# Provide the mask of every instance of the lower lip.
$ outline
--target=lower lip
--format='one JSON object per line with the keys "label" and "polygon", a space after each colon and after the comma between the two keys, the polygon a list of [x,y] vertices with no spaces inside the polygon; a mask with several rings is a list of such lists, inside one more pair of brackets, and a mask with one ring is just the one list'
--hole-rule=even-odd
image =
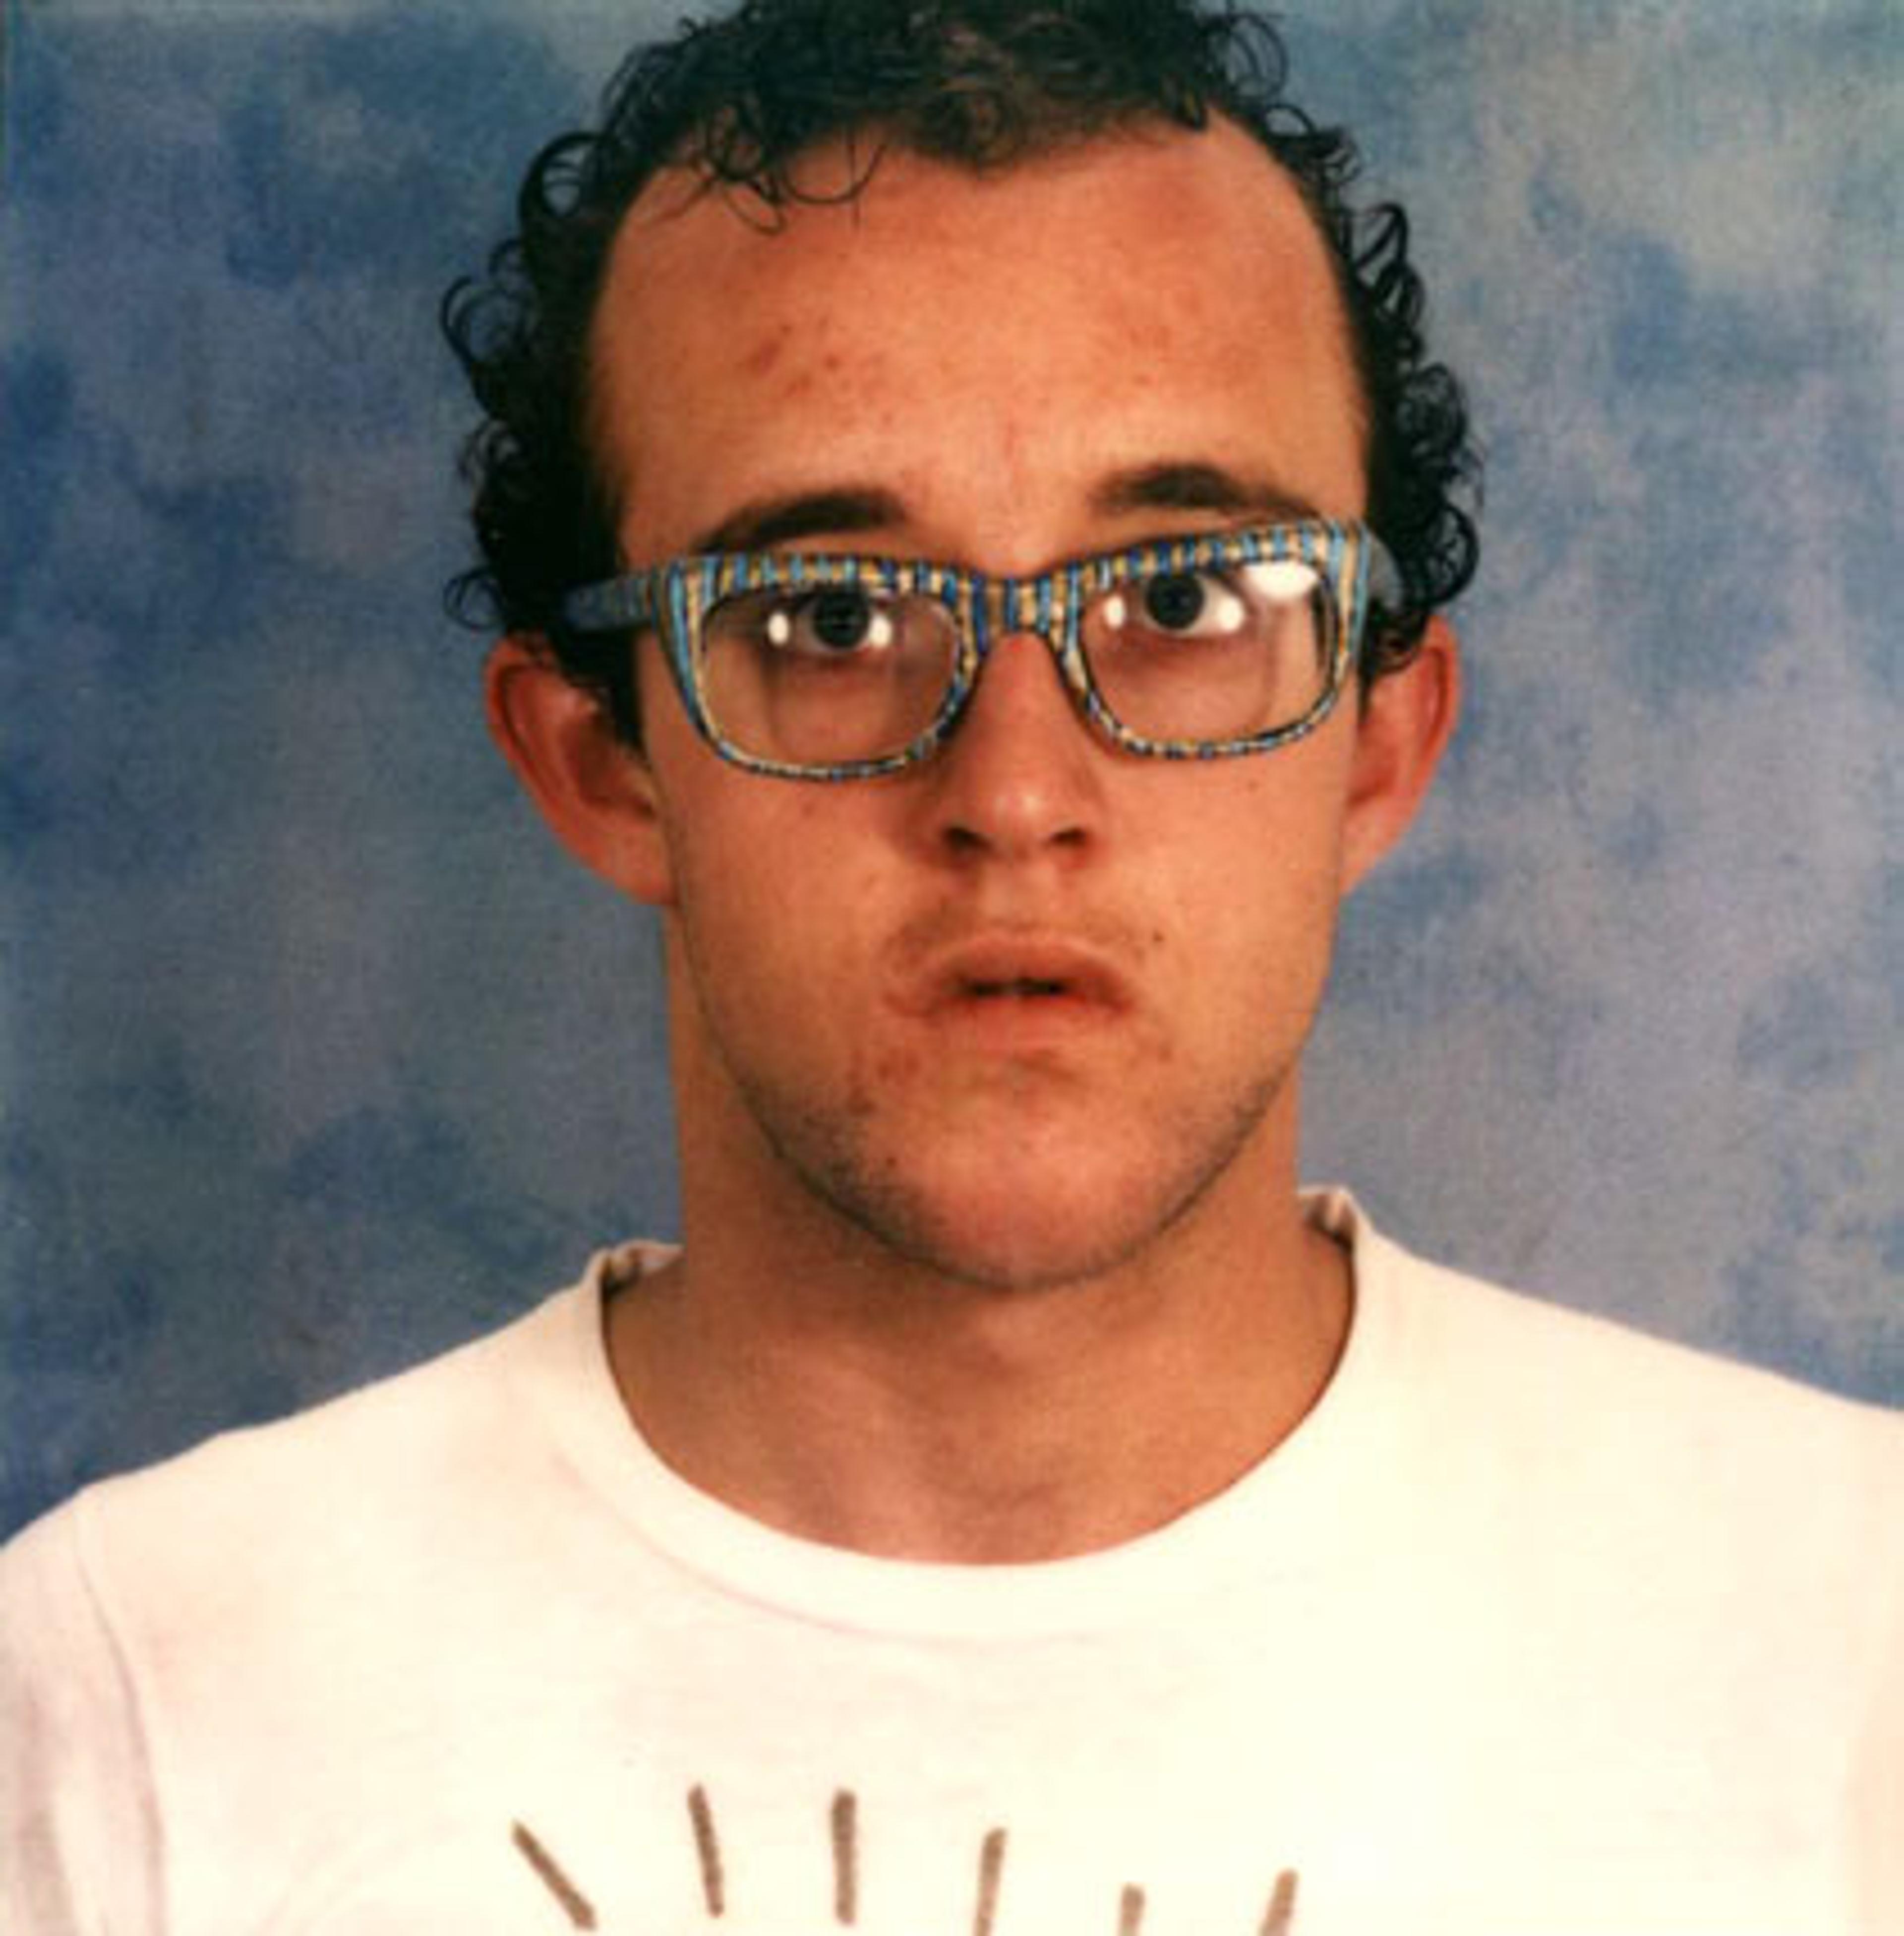
{"label": "lower lip", "polygon": [[981,1048],[1008,1051],[1067,1043],[1102,1031],[1115,1022],[1120,1012],[1113,1004],[1073,994],[961,995],[935,1005],[927,1018],[936,1032]]}

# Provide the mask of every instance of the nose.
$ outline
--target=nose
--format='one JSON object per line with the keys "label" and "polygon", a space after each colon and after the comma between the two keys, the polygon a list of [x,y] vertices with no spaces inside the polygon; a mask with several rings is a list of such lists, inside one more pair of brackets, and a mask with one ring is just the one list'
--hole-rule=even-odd
{"label": "nose", "polygon": [[970,702],[952,737],[923,770],[929,786],[932,836],[940,849],[961,857],[981,854],[1016,861],[1047,855],[1080,855],[1098,841],[1104,820],[1103,766],[1108,756],[1076,706],[1049,647],[1037,634],[1020,632],[999,637],[988,655]]}

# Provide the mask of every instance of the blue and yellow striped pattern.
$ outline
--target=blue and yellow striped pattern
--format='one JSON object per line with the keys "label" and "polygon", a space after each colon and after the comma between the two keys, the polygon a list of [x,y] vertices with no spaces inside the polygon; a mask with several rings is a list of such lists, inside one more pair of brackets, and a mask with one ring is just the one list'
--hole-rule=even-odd
{"label": "blue and yellow striped pattern", "polygon": [[[1395,598],[1395,570],[1380,541],[1360,522],[1313,519],[1153,541],[1077,559],[1024,577],[999,577],[935,561],[849,554],[724,553],[688,556],[577,590],[564,602],[564,621],[576,631],[651,631],[659,636],[682,701],[696,728],[721,756],[751,772],[826,782],[870,777],[898,770],[929,755],[957,725],[994,640],[1021,631],[1037,633],[1052,650],[1068,686],[1095,728],[1119,749],[1142,758],[1200,761],[1265,752],[1311,732],[1331,712],[1354,666],[1371,607]],[[865,583],[892,596],[926,597],[942,604],[954,617],[959,645],[945,696],[932,722],[906,747],[866,760],[810,767],[765,758],[729,743],[708,706],[700,643],[703,617],[729,597],[764,591],[818,588]],[[1288,560],[1309,564],[1328,589],[1336,616],[1329,671],[1319,698],[1301,718],[1251,737],[1212,740],[1159,740],[1132,731],[1115,717],[1099,694],[1080,643],[1083,616],[1096,600],[1117,587],[1161,573],[1227,569]]]}

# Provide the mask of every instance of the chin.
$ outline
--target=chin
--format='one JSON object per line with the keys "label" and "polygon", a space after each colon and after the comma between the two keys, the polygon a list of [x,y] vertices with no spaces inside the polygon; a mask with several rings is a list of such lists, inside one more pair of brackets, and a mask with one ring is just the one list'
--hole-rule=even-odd
{"label": "chin", "polygon": [[1135,1178],[1120,1173],[1089,1178],[1078,1175],[1075,1165],[1059,1179],[1020,1173],[1002,1189],[995,1173],[969,1190],[930,1187],[889,1175],[869,1189],[867,1178],[831,1178],[824,1190],[833,1208],[888,1252],[954,1284],[998,1293],[1024,1293],[1056,1290],[1105,1277],[1138,1260],[1174,1224],[1203,1190],[1195,1184],[1174,1191],[1160,1190],[1153,1167]]}
{"label": "chin", "polygon": [[1108,1242],[1101,1232],[1081,1238],[1073,1233],[1001,1229],[970,1234],[948,1235],[944,1241],[902,1248],[908,1260],[957,1285],[1002,1294],[1023,1295],[1052,1291],[1102,1278],[1147,1247],[1147,1243]]}
{"label": "chin", "polygon": [[1011,1106],[904,1110],[863,1106],[826,1110],[790,1106],[761,1087],[743,1091],[751,1115],[781,1170],[830,1213],[893,1257],[958,1284],[1008,1293],[1053,1289],[1102,1277],[1135,1263],[1229,1179],[1243,1180],[1282,1082],[1275,1074],[1239,1087],[1219,1107],[1127,1104],[1108,1122],[1101,1097],[1067,1098],[1038,1109],[1014,1098]]}

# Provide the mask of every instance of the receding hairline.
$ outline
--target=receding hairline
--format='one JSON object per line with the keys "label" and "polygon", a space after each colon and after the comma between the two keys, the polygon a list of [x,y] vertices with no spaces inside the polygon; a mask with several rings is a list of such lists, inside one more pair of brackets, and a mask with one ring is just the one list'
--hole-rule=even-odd
{"label": "receding hairline", "polygon": [[1118,144],[1196,140],[1228,129],[1243,139],[1267,168],[1293,193],[1327,268],[1335,310],[1336,337],[1350,395],[1360,459],[1368,471],[1373,437],[1371,402],[1349,304],[1349,274],[1302,179],[1247,121],[1214,106],[1201,123],[1186,124],[1147,108],[1087,127],[1057,129],[1028,141],[1005,159],[977,159],[932,153],[899,128],[885,132],[874,121],[828,133],[787,160],[785,174],[792,182],[802,163],[836,150],[855,165],[842,169],[838,188],[829,192],[793,193],[778,205],[748,183],[732,183],[692,159],[694,137],[682,144],[687,159],[666,165],[645,180],[622,211],[604,256],[584,343],[584,400],[577,428],[580,446],[609,529],[618,529],[625,479],[609,459],[603,317],[604,300],[645,204],[671,192],[673,198],[651,212],[654,221],[672,221],[715,196],[728,204],[736,220],[763,234],[783,231],[791,213],[804,207],[856,209],[890,154],[977,181],[1002,182],[1043,166],[1059,166],[1095,151]]}

